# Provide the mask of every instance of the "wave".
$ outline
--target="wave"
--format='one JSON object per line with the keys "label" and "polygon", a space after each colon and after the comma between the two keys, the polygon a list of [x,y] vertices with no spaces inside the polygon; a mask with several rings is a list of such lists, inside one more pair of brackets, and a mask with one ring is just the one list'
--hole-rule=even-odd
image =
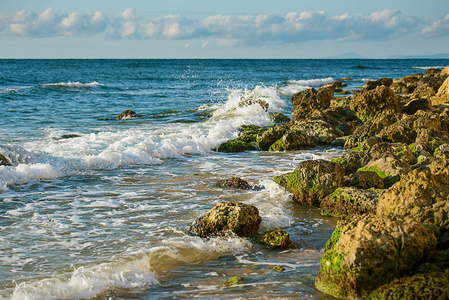
{"label": "wave", "polygon": [[423,70],[434,69],[439,69],[441,70],[445,68],[445,66],[423,66],[425,67],[417,66],[413,66],[410,68],[415,69]]}
{"label": "wave", "polygon": [[47,87],[51,87],[70,88],[80,89],[91,88],[96,88],[106,86],[103,84],[101,84],[95,81],[88,83],[74,82],[70,82],[70,81],[66,83],[63,82],[59,83],[53,83],[43,84],[42,86]]}
{"label": "wave", "polygon": [[279,88],[278,92],[282,95],[290,96],[294,94],[310,88],[315,87],[321,86],[325,84],[333,82],[335,80],[331,77],[327,77],[327,78],[316,79],[300,80],[288,80],[286,86]]}

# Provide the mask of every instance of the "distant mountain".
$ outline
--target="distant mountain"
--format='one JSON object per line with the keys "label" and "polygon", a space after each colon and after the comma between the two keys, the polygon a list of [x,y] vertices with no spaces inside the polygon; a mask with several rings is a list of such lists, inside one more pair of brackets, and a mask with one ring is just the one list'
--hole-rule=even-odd
{"label": "distant mountain", "polygon": [[410,56],[400,55],[388,56],[384,58],[406,59],[449,59],[449,53],[438,53],[440,54],[424,55],[416,55]]}
{"label": "distant mountain", "polygon": [[365,57],[357,53],[351,52],[347,52],[349,53],[338,54],[340,55],[330,56],[326,58],[335,59],[364,59]]}

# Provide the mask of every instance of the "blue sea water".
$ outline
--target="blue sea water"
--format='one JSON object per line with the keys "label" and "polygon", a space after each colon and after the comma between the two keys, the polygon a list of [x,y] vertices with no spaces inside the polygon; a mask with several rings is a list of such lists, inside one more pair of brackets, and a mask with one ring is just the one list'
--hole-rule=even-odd
{"label": "blue sea water", "polygon": [[[69,299],[108,298],[131,299],[214,298],[280,298],[327,299],[312,287],[325,243],[330,238],[337,219],[320,216],[319,211],[293,203],[289,194],[272,181],[274,176],[290,171],[302,160],[320,158],[331,159],[342,154],[342,148],[324,148],[279,153],[256,151],[226,155],[213,151],[221,143],[238,135],[238,127],[244,124],[271,125],[270,113],[281,112],[288,115],[291,110],[290,95],[311,87],[318,87],[343,77],[349,77],[347,90],[358,89],[368,80],[384,77],[395,78],[449,65],[449,60],[200,60],[0,60],[0,102],[3,108],[0,123],[0,152],[12,162],[12,166],[0,166],[0,299]],[[256,245],[249,240],[237,237],[221,237],[206,239],[190,236],[186,230],[194,218],[203,214],[220,201],[240,201],[258,206],[263,219],[260,231],[283,228],[299,246],[295,249],[279,252]],[[228,190],[215,187],[216,180],[238,176],[264,188],[250,191]],[[241,100],[265,100],[269,105],[268,113],[258,105],[240,106]],[[114,120],[125,108],[135,111],[139,117],[123,120]],[[226,280],[234,276],[244,277],[244,283],[236,287],[225,287]],[[266,267],[281,264],[286,270],[280,273]]]}

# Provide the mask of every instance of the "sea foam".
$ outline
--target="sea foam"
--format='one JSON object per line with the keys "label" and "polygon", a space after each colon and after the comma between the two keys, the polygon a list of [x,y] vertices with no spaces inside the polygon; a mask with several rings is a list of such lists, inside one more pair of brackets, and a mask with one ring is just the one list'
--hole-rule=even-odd
{"label": "sea foam", "polygon": [[322,85],[333,82],[335,80],[331,77],[327,77],[327,78],[316,79],[300,80],[289,80],[285,86],[279,88],[278,92],[283,95],[290,96],[294,94],[305,90],[314,87],[322,86]]}

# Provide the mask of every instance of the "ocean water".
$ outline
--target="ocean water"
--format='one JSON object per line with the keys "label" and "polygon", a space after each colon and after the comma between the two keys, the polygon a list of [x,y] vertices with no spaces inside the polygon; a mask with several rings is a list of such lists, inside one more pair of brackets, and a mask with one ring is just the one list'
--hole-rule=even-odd
{"label": "ocean water", "polygon": [[[319,210],[293,203],[290,194],[272,182],[274,176],[293,170],[300,161],[319,158],[332,159],[344,153],[340,148],[318,148],[293,152],[250,152],[227,154],[212,151],[221,143],[238,135],[238,127],[243,124],[270,125],[269,113],[280,112],[290,115],[291,109],[290,95],[310,87],[317,87],[343,77],[350,77],[348,89],[360,88],[365,81],[382,77],[396,78],[419,72],[424,73],[428,68],[449,66],[448,60],[117,60],[0,60],[0,103],[3,107],[0,122],[0,153],[12,160],[12,166],[0,166],[0,299],[101,299],[262,298],[328,299],[313,288],[324,246],[334,230],[337,219],[320,216]],[[263,219],[260,231],[282,228],[289,233],[298,248],[279,252],[254,244],[250,240],[233,236],[203,239],[189,235],[186,230],[195,218],[205,213],[219,201],[239,201],[257,206]],[[232,176],[242,177],[260,188],[248,191],[216,188],[216,181]],[[270,105],[267,113],[259,105],[239,106],[240,101],[245,99],[264,100]],[[126,109],[134,110],[139,117],[125,120],[113,119]],[[226,288],[225,281],[235,276],[244,278],[243,284]],[[267,266],[284,265],[285,272],[275,272]]]}

